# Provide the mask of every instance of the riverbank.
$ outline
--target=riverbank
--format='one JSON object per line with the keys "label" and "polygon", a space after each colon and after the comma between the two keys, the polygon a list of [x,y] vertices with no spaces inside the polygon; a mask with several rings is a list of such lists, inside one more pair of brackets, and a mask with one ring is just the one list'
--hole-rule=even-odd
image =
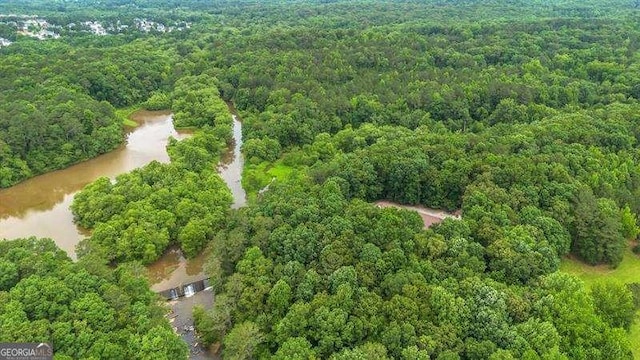
{"label": "riverbank", "polygon": [[130,128],[134,128],[138,126],[138,123],[131,118],[136,112],[144,110],[140,104],[136,104],[128,107],[116,109],[116,114],[122,121],[124,125]]}

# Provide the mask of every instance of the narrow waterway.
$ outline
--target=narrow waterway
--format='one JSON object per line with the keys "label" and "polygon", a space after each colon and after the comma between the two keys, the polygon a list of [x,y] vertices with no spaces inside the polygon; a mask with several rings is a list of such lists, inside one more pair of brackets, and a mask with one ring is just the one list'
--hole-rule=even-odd
{"label": "narrow waterway", "polygon": [[[148,266],[149,274],[153,290],[157,292],[180,288],[184,289],[183,285],[201,280],[206,276],[202,270],[208,254],[203,253],[192,259],[186,259],[178,248],[168,250],[158,261]],[[208,310],[213,305],[214,295],[208,288],[201,292],[174,300],[168,302],[171,312],[168,317],[176,331],[189,346],[191,360],[216,360],[220,358],[214,351],[204,348],[198,341],[195,331],[192,313],[194,306],[201,306]],[[218,167],[220,175],[230,189],[233,196],[232,208],[236,209],[246,205],[246,194],[241,184],[241,179],[244,159],[241,153],[242,139],[242,125],[233,105],[229,103],[229,108],[232,114],[233,122],[233,139],[228,150],[222,157]]]}
{"label": "narrow waterway", "polygon": [[242,172],[244,165],[244,159],[241,152],[242,142],[242,125],[240,121],[233,105],[229,104],[229,107],[232,112],[233,124],[233,142],[226,154],[224,155],[218,168],[219,173],[223,180],[226,182],[232,193],[234,201],[231,207],[236,209],[246,205],[246,193],[241,184]]}
{"label": "narrow waterway", "polygon": [[171,309],[171,313],[167,316],[174,329],[188,345],[190,351],[189,360],[216,360],[221,359],[219,355],[208,349],[204,349],[197,338],[194,327],[192,315],[193,308],[196,306],[201,306],[207,309],[213,307],[214,295],[210,289],[195,293],[193,296],[180,298],[179,300],[169,301],[168,304]]}
{"label": "narrow waterway", "polygon": [[[205,253],[198,255],[196,258],[187,260],[178,248],[173,248],[168,250],[159,260],[148,266],[153,290],[158,292],[203,279],[203,267],[206,257]],[[246,194],[241,183],[242,170],[244,165],[244,159],[241,152],[242,140],[242,124],[232,104],[228,104],[233,117],[233,135],[232,142],[218,165],[218,171],[220,175],[232,192],[233,199],[232,208],[236,209],[246,205]]]}

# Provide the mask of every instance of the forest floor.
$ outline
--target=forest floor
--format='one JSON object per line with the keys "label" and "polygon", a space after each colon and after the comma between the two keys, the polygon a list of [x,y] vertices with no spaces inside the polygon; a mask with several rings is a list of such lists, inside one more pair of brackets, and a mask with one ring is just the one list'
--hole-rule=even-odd
{"label": "forest floor", "polygon": [[[622,262],[615,270],[607,266],[591,266],[584,263],[573,257],[567,257],[562,260],[559,270],[576,276],[582,280],[589,286],[595,283],[606,281],[619,281],[626,284],[635,282],[640,283],[640,256],[634,254],[629,247],[625,252]],[[635,359],[640,359],[640,311],[636,315],[636,320],[629,333],[629,337],[633,353]]]}
{"label": "forest floor", "polygon": [[625,283],[631,283],[636,282],[640,283],[640,256],[634,254],[629,247],[624,254],[623,260],[617,268],[613,269],[605,265],[591,266],[580,261],[574,257],[566,257],[561,261],[560,270],[574,275],[580,278],[588,285],[598,282],[613,279]]}

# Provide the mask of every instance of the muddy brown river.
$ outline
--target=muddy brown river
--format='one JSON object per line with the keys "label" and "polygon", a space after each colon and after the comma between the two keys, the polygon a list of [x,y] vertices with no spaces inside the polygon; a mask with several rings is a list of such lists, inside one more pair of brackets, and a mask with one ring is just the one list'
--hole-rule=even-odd
{"label": "muddy brown river", "polygon": [[[171,112],[160,112],[138,111],[132,118],[140,125],[127,131],[126,143],[114,151],[64,169],[35,177],[10,188],[0,190],[0,240],[34,236],[51,238],[75,260],[75,245],[90,233],[75,225],[70,208],[74,195],[87,184],[102,176],[112,178],[154,161],[169,162],[166,146],[170,137],[179,139],[189,136],[174,129]],[[188,261],[178,249],[170,249],[156,262],[148,266],[150,282],[154,291],[160,291],[203,279],[203,265],[206,253]],[[200,347],[194,335],[191,311],[195,303],[209,308],[214,298],[209,290],[168,304],[174,316],[171,320],[176,330],[190,347],[190,358],[195,360],[219,358]],[[233,208],[243,207],[246,202],[246,195],[241,185],[241,177],[244,160],[240,152],[242,141],[242,127],[231,103],[229,107],[233,114],[233,143],[219,164],[218,171],[230,189],[234,198]]]}
{"label": "muddy brown river", "polygon": [[174,129],[170,112],[152,112],[140,111],[132,117],[140,124],[136,128],[128,130],[126,144],[111,152],[64,169],[37,176],[12,187],[0,190],[0,238],[8,239],[32,236],[52,238],[58,246],[75,259],[75,246],[87,233],[73,223],[73,216],[69,208],[75,194],[88,183],[102,176],[113,178],[118,175],[142,166],[154,160],[165,162],[170,161],[165,148],[170,136],[182,138]]}
{"label": "muddy brown river", "polygon": [[[9,239],[33,236],[51,238],[75,260],[75,245],[89,233],[73,223],[73,216],[69,207],[75,194],[87,184],[102,176],[114,178],[118,175],[145,165],[152,161],[169,162],[166,147],[169,137],[184,138],[187,134],[179,133],[174,129],[170,112],[162,112],[138,111],[131,117],[140,125],[127,131],[126,143],[114,151],[64,169],[37,176],[12,187],[0,190],[0,239]],[[169,249],[159,261],[149,266],[151,280],[154,290],[158,291],[192,281],[199,280],[202,276],[203,255],[187,262],[178,250]],[[241,124],[234,114],[233,136],[235,146],[231,146],[219,167],[220,174],[230,188],[234,197],[234,208],[245,205],[245,195],[240,182],[243,163],[240,148],[242,143]]]}

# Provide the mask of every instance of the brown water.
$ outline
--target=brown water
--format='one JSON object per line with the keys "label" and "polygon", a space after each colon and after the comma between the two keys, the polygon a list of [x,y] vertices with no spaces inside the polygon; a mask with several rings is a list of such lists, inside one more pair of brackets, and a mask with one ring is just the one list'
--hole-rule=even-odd
{"label": "brown water", "polygon": [[[149,272],[149,277],[152,284],[152,289],[158,292],[200,280],[204,279],[203,269],[203,265],[207,256],[203,253],[199,254],[195,259],[185,259],[180,250],[176,248],[168,249],[159,260],[148,266]],[[230,189],[234,200],[232,208],[236,209],[246,205],[246,194],[241,184],[242,171],[244,163],[244,159],[240,151],[242,144],[242,125],[233,107],[230,103],[229,107],[233,114],[233,143],[223,156],[218,167],[218,171],[221,177]]]}
{"label": "brown water", "polygon": [[75,259],[75,245],[88,233],[73,223],[73,216],[69,208],[75,194],[84,186],[99,177],[106,176],[111,178],[144,165],[154,160],[165,162],[169,161],[165,148],[170,136],[178,138],[185,137],[174,130],[171,112],[157,112],[139,111],[132,118],[140,124],[136,128],[128,130],[126,144],[113,151],[95,158],[72,166],[68,168],[41,175],[25,181],[15,186],[0,190],[0,239],[4,238],[8,239],[32,236],[52,238],[60,248],[66,251],[71,257]]}
{"label": "brown water", "polygon": [[187,284],[201,280],[206,276],[203,273],[203,266],[207,256],[205,252],[192,259],[186,259],[178,248],[174,247],[167,250],[163,256],[155,262],[147,266],[152,290],[158,292],[173,288],[182,285]]}
{"label": "brown water", "polygon": [[[75,245],[89,233],[73,223],[73,216],[69,208],[75,194],[87,184],[102,176],[114,178],[118,175],[142,166],[154,160],[168,162],[169,158],[166,152],[166,145],[170,136],[180,139],[188,135],[178,133],[174,130],[171,112],[157,112],[141,111],[134,114],[133,119],[139,123],[138,127],[128,130],[126,144],[111,152],[62,170],[55,171],[32,178],[10,188],[0,190],[0,239],[9,239],[33,236],[51,238],[75,260]],[[161,259],[149,266],[151,281],[155,290],[161,290],[201,279],[205,255],[187,261],[177,249],[169,249]],[[246,195],[241,185],[241,174],[244,162],[240,150],[242,143],[242,128],[237,116],[233,115],[233,136],[234,144],[223,157],[219,169],[221,176],[230,188],[234,199],[233,207],[237,208],[246,204]],[[231,104],[230,109],[236,113]]]}
{"label": "brown water", "polygon": [[240,208],[246,204],[246,194],[241,184],[242,172],[244,164],[244,159],[241,153],[242,141],[242,128],[241,123],[232,105],[228,105],[233,114],[233,144],[223,157],[218,169],[220,175],[230,189],[232,193],[234,201],[232,208]]}

